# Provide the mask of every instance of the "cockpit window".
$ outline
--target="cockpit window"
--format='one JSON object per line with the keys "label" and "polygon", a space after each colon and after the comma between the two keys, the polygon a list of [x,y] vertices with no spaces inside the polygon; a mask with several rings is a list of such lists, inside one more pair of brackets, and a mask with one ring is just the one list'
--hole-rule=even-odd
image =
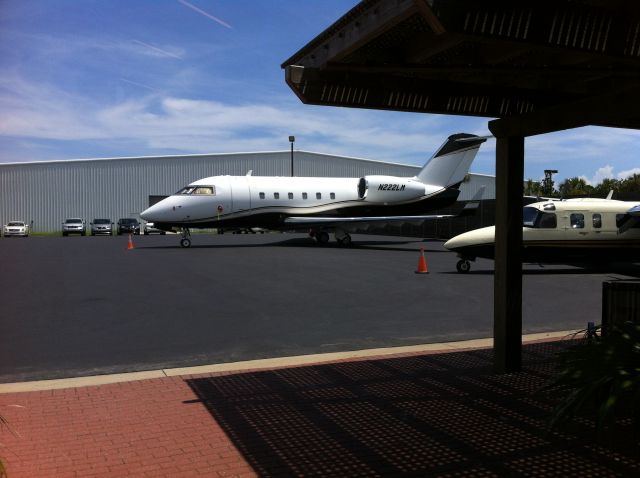
{"label": "cockpit window", "polygon": [[533,207],[525,207],[523,210],[523,227],[539,228],[552,229],[557,227],[557,218],[555,213],[543,212]]}
{"label": "cockpit window", "polygon": [[215,186],[186,186],[177,192],[176,195],[215,195]]}
{"label": "cockpit window", "polygon": [[537,218],[539,212],[536,208],[530,207],[524,207],[523,210],[523,226],[528,227],[534,227],[535,221]]}
{"label": "cockpit window", "polygon": [[[632,221],[634,218],[629,214],[616,214],[616,225],[619,229],[629,221]],[[630,225],[630,228],[637,229],[635,228],[640,228],[640,221],[635,220],[633,224]]]}
{"label": "cockpit window", "polygon": [[193,190],[192,194],[201,195],[211,195],[215,194],[215,190],[213,186],[198,186]]}
{"label": "cockpit window", "polygon": [[557,227],[557,218],[555,213],[551,213],[541,212],[536,227],[540,228],[553,229]]}

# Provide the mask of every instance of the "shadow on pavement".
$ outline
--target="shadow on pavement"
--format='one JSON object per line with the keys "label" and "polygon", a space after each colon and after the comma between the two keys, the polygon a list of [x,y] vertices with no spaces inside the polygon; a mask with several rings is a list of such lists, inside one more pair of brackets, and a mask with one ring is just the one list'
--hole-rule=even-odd
{"label": "shadow on pavement", "polygon": [[627,429],[607,443],[596,441],[591,421],[580,419],[569,430],[549,432],[546,419],[559,398],[538,391],[552,374],[555,354],[572,342],[562,340],[524,346],[523,372],[496,376],[491,372],[492,350],[484,350],[343,362],[312,366],[187,379],[187,383],[260,477],[290,476],[483,476],[638,476],[640,461]]}

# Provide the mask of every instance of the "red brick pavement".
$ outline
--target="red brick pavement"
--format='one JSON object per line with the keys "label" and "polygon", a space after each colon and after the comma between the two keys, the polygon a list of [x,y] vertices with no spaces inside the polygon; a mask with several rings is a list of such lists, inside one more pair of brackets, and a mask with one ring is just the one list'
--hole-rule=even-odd
{"label": "red brick pavement", "polygon": [[257,476],[204,407],[196,401],[196,397],[182,377],[167,378],[69,389],[0,395],[0,412],[20,436],[14,437],[6,427],[0,433],[1,452],[10,478],[43,477],[121,477],[125,476],[158,477],[226,476],[249,477]]}
{"label": "red brick pavement", "polygon": [[562,396],[540,394],[540,388],[552,374],[555,354],[569,342],[544,342],[523,347],[523,371],[517,374],[493,375],[491,350],[479,349],[446,353],[420,353],[355,360],[341,360],[318,365],[268,370],[172,377],[45,391],[0,394],[0,413],[20,436],[15,436],[5,427],[0,430],[0,455],[6,464],[9,478],[39,477],[220,477],[361,476],[500,477],[504,476],[605,477],[640,476],[640,442],[631,435],[628,422],[608,442],[595,439],[593,420],[580,417],[566,430],[549,432],[547,425],[549,414]]}

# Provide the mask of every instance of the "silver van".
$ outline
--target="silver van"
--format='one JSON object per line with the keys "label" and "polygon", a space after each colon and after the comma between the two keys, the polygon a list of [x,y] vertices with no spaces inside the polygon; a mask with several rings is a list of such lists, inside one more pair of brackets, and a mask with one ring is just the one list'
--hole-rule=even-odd
{"label": "silver van", "polygon": [[109,219],[102,219],[96,218],[90,223],[91,227],[91,236],[100,235],[113,235],[113,222]]}

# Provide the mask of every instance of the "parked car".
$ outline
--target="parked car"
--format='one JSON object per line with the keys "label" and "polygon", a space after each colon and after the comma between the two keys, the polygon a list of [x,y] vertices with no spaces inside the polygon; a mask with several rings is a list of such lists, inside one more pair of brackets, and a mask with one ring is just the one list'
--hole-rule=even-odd
{"label": "parked car", "polygon": [[63,222],[62,229],[62,235],[65,236],[75,233],[85,237],[86,233],[86,224],[84,220],[80,218],[68,218]]}
{"label": "parked car", "polygon": [[91,235],[94,236],[100,234],[108,235],[112,235],[112,230],[113,222],[109,219],[95,219],[90,223],[91,227]]}
{"label": "parked car", "polygon": [[154,233],[158,233],[164,235],[166,234],[166,231],[158,229],[155,227],[153,222],[146,222],[144,225],[143,231],[144,235],[146,235]]}
{"label": "parked car", "polygon": [[117,234],[120,235],[124,233],[130,233],[140,235],[140,224],[137,219],[133,218],[120,218],[117,223]]}
{"label": "parked car", "polygon": [[21,221],[10,221],[5,225],[3,227],[3,236],[8,237],[15,236],[28,237],[29,233],[29,226],[25,222]]}

